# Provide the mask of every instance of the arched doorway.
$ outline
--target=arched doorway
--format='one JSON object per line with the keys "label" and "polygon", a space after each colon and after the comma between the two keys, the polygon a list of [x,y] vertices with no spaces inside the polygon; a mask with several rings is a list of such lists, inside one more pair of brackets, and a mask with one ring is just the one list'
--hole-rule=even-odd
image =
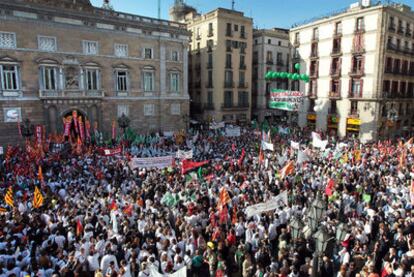
{"label": "arched doorway", "polygon": [[90,140],[90,123],[87,116],[85,112],[77,109],[72,109],[74,110],[67,111],[63,113],[63,118],[62,118],[64,126],[64,134],[65,140],[74,143],[81,141],[82,143],[86,142]]}

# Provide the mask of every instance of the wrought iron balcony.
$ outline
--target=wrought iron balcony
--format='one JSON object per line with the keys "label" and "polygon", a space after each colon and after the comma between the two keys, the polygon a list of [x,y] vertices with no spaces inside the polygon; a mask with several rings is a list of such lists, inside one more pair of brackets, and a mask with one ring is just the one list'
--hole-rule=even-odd
{"label": "wrought iron balcony", "polygon": [[41,99],[48,98],[102,98],[106,95],[105,94],[103,90],[55,90],[51,91],[41,90],[39,92],[39,98],[43,98]]}

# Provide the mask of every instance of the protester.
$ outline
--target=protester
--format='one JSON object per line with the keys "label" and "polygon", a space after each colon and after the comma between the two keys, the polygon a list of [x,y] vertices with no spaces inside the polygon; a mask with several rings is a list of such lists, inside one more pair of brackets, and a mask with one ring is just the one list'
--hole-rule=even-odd
{"label": "protester", "polygon": [[[4,172],[1,192],[5,200],[0,216],[0,276],[122,276],[126,277],[159,276],[237,276],[249,277],[292,276],[414,276],[414,214],[412,210],[413,199],[414,161],[411,140],[387,141],[363,144],[354,138],[322,140],[323,136],[290,126],[273,127],[265,126],[263,131],[249,127],[243,127],[239,136],[227,136],[223,129],[190,131],[185,139],[169,138],[155,135],[147,138],[141,136],[138,144],[131,141],[124,143],[122,153],[107,156],[94,145],[82,145],[81,150],[66,154],[52,153],[36,154],[29,148],[9,147],[2,166]],[[290,223],[293,218],[300,218],[307,227],[311,225],[307,216],[314,200],[319,197],[324,201],[325,208],[318,224],[325,227],[332,240],[324,253],[315,254],[315,240],[308,233],[309,227],[302,228],[303,234],[295,241]],[[135,158],[158,158],[175,155],[180,150],[193,157],[184,163],[177,158],[165,168],[145,168],[133,166]],[[279,200],[276,208],[258,213],[252,212],[251,205]],[[337,241],[335,234],[341,222],[348,227],[346,237]]]}

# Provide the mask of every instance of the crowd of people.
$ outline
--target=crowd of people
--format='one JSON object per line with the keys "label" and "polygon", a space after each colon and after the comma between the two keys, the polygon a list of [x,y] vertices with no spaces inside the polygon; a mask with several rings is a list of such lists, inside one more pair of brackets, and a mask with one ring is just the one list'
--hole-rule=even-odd
{"label": "crowd of people", "polygon": [[[414,276],[414,223],[412,182],[414,157],[410,142],[404,139],[363,144],[352,138],[342,139],[330,138],[325,149],[312,147],[310,132],[290,127],[288,132],[270,132],[266,139],[274,146],[274,151],[261,149],[262,132],[251,127],[242,127],[240,136],[228,137],[220,130],[191,130],[180,145],[172,138],[161,138],[148,143],[126,147],[122,154],[111,156],[100,155],[93,151],[63,155],[47,154],[37,161],[31,160],[25,148],[11,147],[2,162],[2,178],[0,195],[4,196],[11,187],[14,207],[1,203],[0,220],[0,277],[51,276],[121,276],[130,277],[159,276],[212,276],[273,277],[338,276],[355,277],[396,276],[401,277]],[[183,174],[179,159],[167,168],[130,168],[129,161],[135,157],[161,156],[176,153],[179,149],[192,151],[193,161],[209,161],[206,165]],[[324,203],[323,212],[318,220],[316,229],[324,229],[331,239],[324,251],[317,251],[317,241],[311,234],[317,230],[309,230],[311,207],[316,198]],[[288,204],[251,216],[246,215],[246,207],[270,201],[282,193],[288,193]],[[44,199],[40,208],[34,208],[32,200],[35,186],[39,187]],[[303,229],[296,235],[290,222],[295,218],[303,221]],[[346,235],[338,239],[336,234],[341,223],[346,226]],[[280,172],[290,161],[295,167],[287,173]],[[39,165],[43,175],[41,179],[37,174]],[[292,148],[292,142],[299,145]]]}

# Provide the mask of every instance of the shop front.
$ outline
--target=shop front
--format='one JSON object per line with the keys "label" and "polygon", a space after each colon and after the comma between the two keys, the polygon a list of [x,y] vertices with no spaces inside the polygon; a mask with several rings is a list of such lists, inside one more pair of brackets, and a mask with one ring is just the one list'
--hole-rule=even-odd
{"label": "shop front", "polygon": [[307,125],[310,129],[314,130],[316,129],[316,125],[317,115],[314,113],[309,113],[307,116]]}
{"label": "shop front", "polygon": [[336,115],[328,115],[327,120],[327,126],[328,132],[330,136],[336,136],[338,133],[339,117]]}
{"label": "shop front", "polygon": [[347,136],[352,136],[359,137],[361,122],[361,120],[357,118],[348,118],[347,121],[346,129],[347,133]]}

